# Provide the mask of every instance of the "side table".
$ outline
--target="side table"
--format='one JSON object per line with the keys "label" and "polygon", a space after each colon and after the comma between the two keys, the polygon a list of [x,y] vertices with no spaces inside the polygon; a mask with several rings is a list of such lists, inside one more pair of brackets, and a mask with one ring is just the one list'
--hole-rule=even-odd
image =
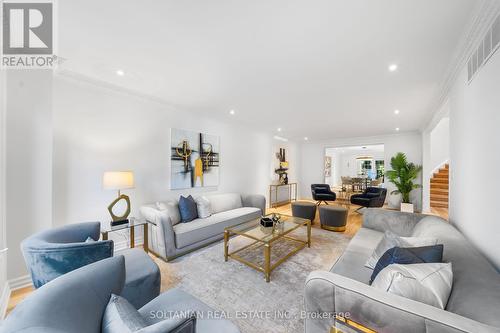
{"label": "side table", "polygon": [[145,219],[137,218],[131,217],[133,218],[129,218],[129,223],[115,226],[113,226],[109,223],[105,226],[101,225],[101,231],[100,231],[103,240],[108,240],[109,233],[125,230],[129,229],[130,237],[130,247],[133,248],[135,247],[135,228],[142,226],[143,228],[143,248],[146,253],[149,252],[148,243],[148,221]]}

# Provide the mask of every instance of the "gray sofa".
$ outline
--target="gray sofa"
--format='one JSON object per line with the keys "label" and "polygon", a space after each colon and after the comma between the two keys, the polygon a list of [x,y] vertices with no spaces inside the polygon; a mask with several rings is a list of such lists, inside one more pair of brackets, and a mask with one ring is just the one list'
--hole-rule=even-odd
{"label": "gray sofa", "polygon": [[[121,294],[125,281],[125,261],[123,256],[116,256],[90,264],[58,277],[35,291],[19,304],[14,309],[0,326],[0,333],[26,332],[39,333],[60,333],[64,332],[83,333],[100,333],[103,315],[112,293],[117,295]],[[160,295],[142,307],[138,310],[149,326],[139,332],[158,333],[170,332],[180,324],[190,312],[196,313],[196,332],[219,333],[238,333],[239,329],[230,321],[222,319],[211,319],[210,315],[214,310],[194,297],[178,289],[172,289]],[[192,330],[186,330],[181,332],[192,332]]]}
{"label": "gray sofa", "polygon": [[166,260],[168,260],[189,252],[223,238],[224,228],[247,222],[264,214],[266,205],[265,197],[261,195],[242,195],[235,193],[204,195],[210,202],[212,216],[205,218],[199,218],[187,223],[180,223],[181,218],[179,213],[177,201],[159,202],[145,205],[140,208],[141,215],[154,224],[150,226],[150,248],[158,255]]}
{"label": "gray sofa", "polygon": [[[333,312],[349,313],[350,319],[378,332],[443,332],[447,333],[456,332],[500,332],[500,275],[492,266],[465,238],[459,231],[446,221],[438,217],[368,208],[364,214],[363,226],[353,238],[343,254],[329,271],[315,271],[308,276],[305,287],[305,304],[307,312],[323,314],[322,319],[306,318],[306,333],[327,332],[335,323]],[[372,271],[364,265],[387,229],[401,236],[430,237],[438,238],[440,244],[444,244],[443,260],[452,263],[454,278],[452,291],[445,310],[376,289],[368,285]]]}

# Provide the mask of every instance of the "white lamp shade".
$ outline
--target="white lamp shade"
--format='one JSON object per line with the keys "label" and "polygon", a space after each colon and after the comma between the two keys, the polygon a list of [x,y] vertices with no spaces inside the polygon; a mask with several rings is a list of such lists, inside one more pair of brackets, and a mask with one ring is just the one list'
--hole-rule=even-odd
{"label": "white lamp shade", "polygon": [[134,176],[132,171],[112,171],[110,172],[104,172],[103,179],[103,185],[104,189],[109,190],[120,190],[125,189],[134,188]]}

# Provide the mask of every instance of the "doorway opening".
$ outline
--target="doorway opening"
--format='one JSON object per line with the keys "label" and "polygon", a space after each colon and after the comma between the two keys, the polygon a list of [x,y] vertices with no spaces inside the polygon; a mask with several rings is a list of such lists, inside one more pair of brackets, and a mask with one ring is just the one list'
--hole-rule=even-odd
{"label": "doorway opening", "polygon": [[325,157],[324,182],[330,186],[340,199],[349,202],[351,194],[363,192],[368,187],[379,187],[383,185],[385,181],[385,173],[384,144],[348,146],[325,148]]}

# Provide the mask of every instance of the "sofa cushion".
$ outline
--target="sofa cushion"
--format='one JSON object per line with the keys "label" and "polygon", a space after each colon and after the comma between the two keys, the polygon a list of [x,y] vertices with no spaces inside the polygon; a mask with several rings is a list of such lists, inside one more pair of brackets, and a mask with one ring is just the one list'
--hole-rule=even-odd
{"label": "sofa cushion", "polygon": [[190,194],[188,197],[181,196],[179,202],[179,209],[181,217],[181,222],[186,223],[184,222],[189,222],[197,218],[198,218],[197,207],[197,205],[194,199]]}
{"label": "sofa cushion", "polygon": [[156,208],[162,212],[166,212],[170,219],[173,226],[181,221],[180,211],[179,210],[178,203],[173,201],[168,201],[166,202],[157,202],[156,204]]}
{"label": "sofa cushion", "polygon": [[195,199],[197,205],[198,217],[201,218],[206,218],[212,215],[211,205],[209,199],[204,196],[200,196]]}
{"label": "sofa cushion", "polygon": [[214,214],[207,218],[203,219],[196,219],[188,223],[182,223],[178,224],[173,227],[175,233],[176,247],[181,248],[209,238],[219,234],[223,236],[224,228],[246,222],[253,219],[259,218],[261,215],[261,211],[259,208],[251,207],[243,207]]}
{"label": "sofa cushion", "polygon": [[352,239],[344,252],[331,269],[331,272],[356,280],[363,283],[368,284],[373,270],[364,266],[366,261],[371,255],[374,249],[383,237],[383,233],[367,228],[361,228]]}
{"label": "sofa cushion", "polygon": [[227,193],[225,194],[219,194],[208,196],[206,196],[210,202],[211,206],[212,214],[214,214],[239,208],[243,207],[241,197],[241,195],[236,193]]}
{"label": "sofa cushion", "polygon": [[399,247],[395,247],[386,251],[382,257],[378,261],[371,277],[371,281],[373,281],[381,270],[392,264],[406,264],[429,263],[438,263],[442,262],[443,249],[443,245],[439,243],[439,245],[420,247],[403,248]]}
{"label": "sofa cushion", "polygon": [[386,231],[383,238],[377,246],[370,257],[367,261],[365,265],[369,268],[374,269],[378,261],[386,251],[392,248],[397,246],[402,247],[411,247],[428,246],[437,244],[437,239],[432,237],[401,237],[390,231]]}
{"label": "sofa cushion", "polygon": [[382,270],[374,280],[372,286],[378,289],[440,308],[444,309],[447,303],[452,287],[453,276],[451,263],[421,263],[419,264],[410,264],[406,265],[394,264],[390,265]]}
{"label": "sofa cushion", "polygon": [[101,326],[102,326],[102,333],[130,333],[135,332],[148,325],[145,320],[141,315],[125,298],[112,294],[104,313]]}
{"label": "sofa cushion", "polygon": [[486,259],[486,258],[475,249],[456,228],[446,221],[438,217],[430,216],[422,219],[413,230],[413,235],[417,237],[437,237],[439,243],[444,245],[443,260],[452,263],[454,277],[453,288],[447,305],[446,310],[495,327],[500,327],[500,317],[497,312],[500,307],[500,275]]}

